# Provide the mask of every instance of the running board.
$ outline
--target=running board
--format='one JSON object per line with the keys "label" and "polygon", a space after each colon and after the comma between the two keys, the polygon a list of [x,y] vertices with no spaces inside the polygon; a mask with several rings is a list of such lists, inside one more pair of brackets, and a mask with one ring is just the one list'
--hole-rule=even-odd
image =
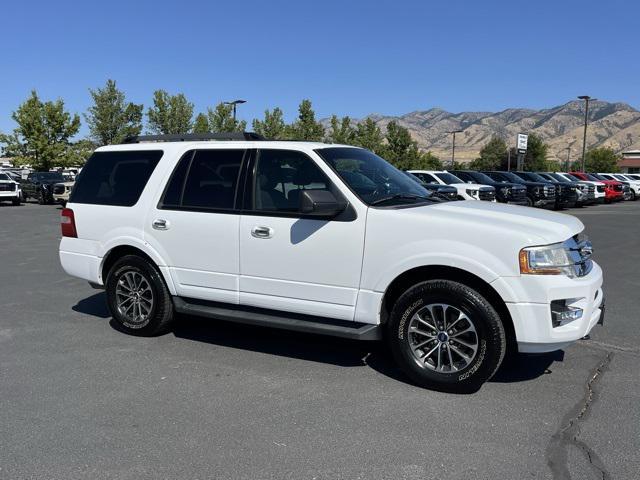
{"label": "running board", "polygon": [[173,301],[176,312],[186,314],[245,324],[269,327],[359,340],[378,340],[382,338],[382,333],[379,325],[367,324],[285,312],[249,307],[243,307],[174,296]]}

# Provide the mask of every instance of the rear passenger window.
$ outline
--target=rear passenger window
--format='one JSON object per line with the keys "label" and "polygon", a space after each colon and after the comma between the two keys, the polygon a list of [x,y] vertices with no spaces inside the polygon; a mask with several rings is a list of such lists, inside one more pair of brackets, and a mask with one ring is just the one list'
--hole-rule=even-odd
{"label": "rear passenger window", "polygon": [[120,206],[134,206],[138,200],[158,162],[163,155],[162,151],[157,150],[153,151],[121,151],[95,152],[88,160],[81,172],[72,191],[70,202],[77,203]]}
{"label": "rear passenger window", "polygon": [[233,209],[241,166],[245,150],[216,150],[199,150],[185,154],[177,166],[165,191],[164,197],[161,203],[161,208],[196,209],[219,209],[228,210]]}

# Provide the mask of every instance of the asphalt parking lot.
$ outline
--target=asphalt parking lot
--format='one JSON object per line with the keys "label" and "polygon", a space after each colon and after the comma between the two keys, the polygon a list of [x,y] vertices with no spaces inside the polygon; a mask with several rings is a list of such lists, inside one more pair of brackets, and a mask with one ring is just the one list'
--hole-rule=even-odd
{"label": "asphalt parking lot", "polygon": [[536,478],[569,479],[638,478],[640,466],[640,343],[638,308],[640,304],[640,201],[568,210],[583,221],[596,249],[594,258],[604,267],[607,310],[605,325],[565,351],[541,356],[522,356],[500,370],[495,378],[474,395],[459,396],[434,392],[411,386],[393,365],[382,346],[182,316],[173,333],[154,338],[137,338],[122,334],[111,326],[102,293],[63,273],[58,261],[59,207],[28,204],[20,207],[0,206],[2,258],[0,273],[0,479],[150,478],[317,479],[451,479]]}

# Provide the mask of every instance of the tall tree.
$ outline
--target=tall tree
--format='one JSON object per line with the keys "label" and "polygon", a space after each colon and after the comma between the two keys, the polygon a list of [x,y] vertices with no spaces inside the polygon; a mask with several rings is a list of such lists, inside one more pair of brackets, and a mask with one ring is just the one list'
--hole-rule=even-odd
{"label": "tall tree", "polygon": [[203,113],[199,113],[196,117],[193,126],[193,133],[206,133],[210,132],[209,121],[207,115]]}
{"label": "tall tree", "polygon": [[547,171],[547,163],[548,145],[542,141],[541,137],[535,134],[529,134],[528,139],[527,151],[524,160],[523,168],[527,171]]}
{"label": "tall tree", "polygon": [[91,138],[99,145],[104,145],[120,143],[128,136],[139,135],[142,129],[143,105],[126,102],[125,94],[118,89],[114,80],[108,79],[104,88],[98,88],[94,90],[89,89],[94,105],[90,107],[84,116],[89,128]]}
{"label": "tall tree", "polygon": [[190,132],[192,128],[192,118],[194,105],[188,101],[182,93],[171,95],[163,89],[154,91],[153,106],[149,108],[147,114],[149,127],[152,133],[163,134],[184,134]]}
{"label": "tall tree", "polygon": [[383,153],[384,147],[384,136],[380,128],[374,120],[370,118],[366,118],[365,120],[357,124],[355,133],[354,144],[363,148],[365,148],[379,155]]}
{"label": "tall tree", "polygon": [[322,141],[324,134],[324,128],[315,118],[315,114],[310,100],[304,99],[299,106],[299,112],[297,120],[289,127],[289,135],[293,140]]}
{"label": "tall tree", "polygon": [[351,123],[351,119],[348,115],[339,119],[336,115],[332,115],[330,122],[330,129],[327,136],[327,140],[332,143],[351,145],[355,143],[356,131]]}
{"label": "tall tree", "polygon": [[78,141],[70,144],[63,161],[58,165],[64,167],[78,167],[83,166],[86,161],[91,155],[96,148],[96,144],[87,139],[82,139]]}
{"label": "tall tree", "polygon": [[0,135],[0,143],[6,144],[3,150],[6,155],[15,157],[14,163],[21,164],[29,164],[37,170],[48,171],[51,167],[63,165],[70,145],[70,139],[80,130],[80,117],[76,114],[72,115],[64,109],[64,102],[60,99],[53,101],[42,102],[34,89],[29,98],[13,112],[12,119],[18,124],[11,135]]}
{"label": "tall tree", "polygon": [[[399,125],[395,120],[388,123],[385,137],[387,142],[382,156],[388,161],[398,168],[403,170],[424,168],[424,161],[428,160],[419,149],[416,141],[413,140],[408,129]],[[431,161],[431,153],[429,159]]]}
{"label": "tall tree", "polygon": [[273,111],[265,110],[263,120],[254,119],[252,125],[254,132],[259,134],[268,139],[275,140],[286,138],[286,125],[283,118],[283,112],[279,107],[275,107]]}
{"label": "tall tree", "polygon": [[233,119],[233,106],[222,103],[220,103],[213,109],[209,108],[207,113],[208,117],[210,131],[217,133],[222,132],[240,132],[246,130],[246,121],[238,121]]}
{"label": "tall tree", "polygon": [[508,153],[506,142],[501,137],[493,136],[489,141],[480,151],[480,157],[476,159],[469,164],[469,168],[476,170],[494,170],[500,168],[502,164],[506,160]]}
{"label": "tall tree", "polygon": [[588,151],[585,156],[585,168],[587,172],[619,172],[618,162],[621,158],[613,149],[605,147],[600,147]]}

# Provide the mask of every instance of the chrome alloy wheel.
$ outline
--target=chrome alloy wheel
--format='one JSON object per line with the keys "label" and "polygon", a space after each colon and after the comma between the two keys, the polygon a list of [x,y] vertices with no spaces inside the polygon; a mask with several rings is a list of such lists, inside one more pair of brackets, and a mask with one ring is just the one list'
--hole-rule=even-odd
{"label": "chrome alloy wheel", "polygon": [[456,307],[446,304],[429,304],[416,312],[409,323],[408,336],[410,348],[416,361],[420,364],[439,373],[450,373],[462,370],[472,363],[477,353],[479,341],[475,327],[467,315]]}
{"label": "chrome alloy wheel", "polygon": [[117,283],[116,288],[116,303],[118,311],[122,317],[125,324],[131,328],[141,328],[146,324],[153,309],[154,303],[154,296],[149,281],[138,271],[129,270],[122,274]]}

